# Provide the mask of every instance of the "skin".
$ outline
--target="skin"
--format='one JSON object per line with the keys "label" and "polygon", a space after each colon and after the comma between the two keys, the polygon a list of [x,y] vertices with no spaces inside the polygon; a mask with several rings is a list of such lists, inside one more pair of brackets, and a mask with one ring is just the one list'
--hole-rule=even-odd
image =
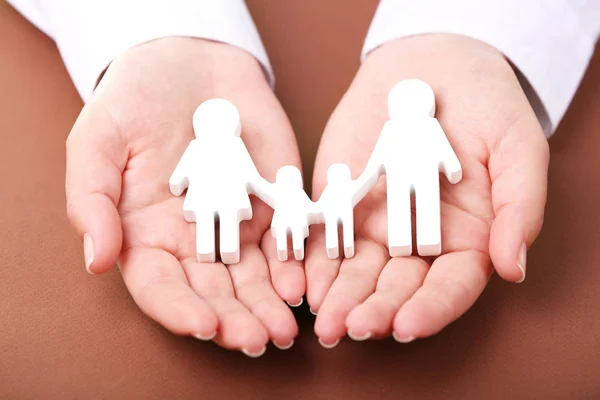
{"label": "skin", "polygon": [[314,330],[323,345],[331,347],[347,334],[358,340],[392,336],[403,342],[433,335],[464,314],[480,295],[494,270],[508,282],[521,282],[525,276],[525,250],[532,245],[541,228],[546,197],[548,146],[537,119],[509,63],[498,51],[476,40],[450,35],[427,35],[395,40],[370,53],[326,126],[315,165],[313,195],[316,201],[327,184],[327,168],[334,163],[347,163],[354,179],[362,172],[387,117],[387,94],[396,81],[416,77],[430,83],[436,94],[438,117],[463,167],[463,179],[457,186],[441,180],[442,256],[435,258],[410,257],[391,259],[388,254],[385,186],[383,179],[355,209],[356,256],[349,260],[328,260],[325,251],[323,225],[311,228],[304,266],[292,258],[283,264],[277,260],[275,243],[269,230],[272,210],[256,199],[252,200],[254,218],[241,224],[241,263],[231,266],[195,262],[195,229],[182,218],[182,198],[170,194],[167,181],[193,135],[191,121],[195,108],[203,101],[213,97],[229,98],[240,110],[243,139],[262,176],[272,182],[281,165],[301,166],[293,131],[257,62],[249,54],[228,45],[190,38],[165,38],[134,47],[112,62],[74,126],[67,142],[66,210],[75,229],[83,239],[87,271],[94,274],[104,273],[117,263],[133,299],[143,312],[175,334],[195,336],[254,357],[263,353],[269,340],[286,349],[299,331],[287,303],[299,304],[304,294],[317,317]]}
{"label": "skin", "polygon": [[[197,263],[195,251],[195,227],[183,219],[183,197],[174,197],[169,190],[168,180],[189,142],[193,139],[192,116],[197,106],[208,98],[223,97],[237,105],[242,121],[242,137],[262,176],[273,182],[279,167],[288,164],[300,167],[300,160],[292,128],[256,60],[248,54],[232,46],[198,39],[177,37],[156,40],[131,49],[111,63],[90,100],[84,107],[67,140],[67,164],[66,187],[68,216],[83,240],[87,269],[92,274],[104,273],[117,263],[127,288],[135,302],[144,313],[177,335],[191,335],[252,356],[262,355],[270,340],[280,347],[290,347],[299,329],[285,300],[293,304],[300,301],[305,290],[303,269],[298,263],[278,263],[269,227],[273,211],[256,198],[252,198],[254,218],[241,224],[241,262],[227,267],[221,263],[203,264]],[[281,289],[278,294],[271,282],[278,284]]]}
{"label": "skin", "polygon": [[483,291],[493,271],[508,282],[520,282],[525,278],[526,252],[541,230],[547,189],[548,145],[538,121],[508,61],[496,49],[473,39],[449,35],[424,35],[392,41],[372,52],[365,61],[328,122],[317,154],[313,182],[313,195],[317,200],[327,183],[326,170],[332,163],[347,163],[355,180],[366,165],[384,123],[387,119],[387,96],[391,87],[401,79],[418,78],[430,84],[436,94],[437,108],[436,115],[462,165],[464,178],[458,185],[450,185],[441,174],[442,255],[435,258],[421,258],[413,250],[413,256],[390,259],[387,247],[387,225],[385,183],[384,177],[355,209],[356,256],[347,260],[326,258],[323,229],[312,229],[307,246],[305,265],[307,281],[307,301],[317,315],[314,331],[325,347],[334,346],[346,334],[357,340],[392,336],[402,343],[436,334],[467,311]]}

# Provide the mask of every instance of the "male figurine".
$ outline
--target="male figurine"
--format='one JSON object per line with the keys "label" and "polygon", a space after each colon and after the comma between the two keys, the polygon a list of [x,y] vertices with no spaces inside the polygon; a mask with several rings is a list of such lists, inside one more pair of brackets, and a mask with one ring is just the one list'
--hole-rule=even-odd
{"label": "male figurine", "polygon": [[240,259],[239,223],[252,218],[252,209],[248,193],[256,193],[269,205],[273,204],[270,194],[270,183],[263,179],[258,172],[241,138],[241,123],[239,113],[233,104],[223,99],[212,99],[204,102],[196,110],[193,117],[193,126],[195,137],[188,146],[169,180],[170,189],[173,195],[180,196],[187,187],[186,197],[183,205],[183,213],[186,221],[196,223],[196,244],[197,258],[199,262],[215,262],[215,218],[219,219],[221,261],[226,264],[236,264]]}
{"label": "male figurine", "polygon": [[433,89],[424,82],[416,79],[409,79],[397,83],[390,92],[388,98],[388,111],[390,120],[386,122],[364,172],[357,180],[357,199],[361,199],[375,185],[382,174],[386,174],[387,186],[388,242],[390,257],[407,256],[412,254],[412,238],[410,196],[414,191],[416,200],[417,249],[420,256],[432,256],[441,254],[440,199],[439,174],[440,168],[452,184],[458,183],[462,177],[461,165],[439,123],[435,117],[435,99]]}
{"label": "male figurine", "polygon": [[300,260],[304,259],[304,240],[308,237],[309,231],[309,226],[318,220],[318,213],[313,202],[310,199],[304,190],[301,174],[298,168],[289,165],[280,168],[277,173],[272,195],[274,203],[274,213],[271,226],[271,233],[276,240],[278,259],[285,262],[288,258],[288,245],[287,247],[288,234],[291,234],[292,240],[292,245],[295,259]]}
{"label": "male figurine", "polygon": [[325,223],[325,242],[327,254],[330,259],[336,259],[339,255],[339,249],[338,226],[342,225],[343,235],[344,257],[349,258],[354,257],[354,228],[353,209],[355,205],[356,188],[355,183],[351,178],[350,170],[348,166],[343,164],[333,164],[328,169],[327,174],[328,184],[316,204],[321,215]]}

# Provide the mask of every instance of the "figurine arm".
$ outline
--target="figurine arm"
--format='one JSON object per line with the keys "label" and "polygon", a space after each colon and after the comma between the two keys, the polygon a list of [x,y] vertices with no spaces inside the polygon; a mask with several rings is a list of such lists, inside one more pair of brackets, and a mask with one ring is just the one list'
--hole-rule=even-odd
{"label": "figurine arm", "polygon": [[368,162],[364,170],[358,178],[353,181],[352,201],[353,206],[356,206],[368,193],[377,183],[380,177],[384,172],[384,148],[385,144],[383,139],[385,131],[389,129],[386,124],[372,152]]}
{"label": "figurine arm", "polygon": [[242,164],[247,175],[247,179],[246,179],[250,193],[255,195],[263,201],[267,205],[274,209],[275,207],[275,192],[273,188],[273,184],[268,181],[261,176],[241,138],[240,140],[240,146],[239,157],[244,160]]}
{"label": "figurine arm", "polygon": [[352,205],[355,206],[362,200],[377,183],[382,173],[381,165],[379,169],[371,168],[366,168],[361,175],[357,179],[353,181],[352,201]]}
{"label": "figurine arm", "polygon": [[306,199],[308,206],[308,213],[309,225],[319,224],[324,223],[324,217],[323,200],[322,202],[323,196],[326,192],[324,191],[318,201],[311,200],[309,196],[305,192]]}
{"label": "figurine arm", "polygon": [[435,141],[437,148],[441,168],[450,183],[455,184],[459,182],[462,178],[462,168],[460,162],[453,149],[446,135],[437,119],[433,119],[433,129],[435,136]]}
{"label": "figurine arm", "polygon": [[188,165],[190,157],[194,143],[193,139],[184,152],[181,158],[171,176],[169,180],[169,185],[171,193],[175,196],[180,196],[189,184],[188,174]]}
{"label": "figurine arm", "polygon": [[258,197],[266,204],[270,207],[274,209],[275,207],[275,196],[273,188],[273,184],[265,179],[256,170],[252,172],[252,177],[250,181],[250,185],[251,193]]}

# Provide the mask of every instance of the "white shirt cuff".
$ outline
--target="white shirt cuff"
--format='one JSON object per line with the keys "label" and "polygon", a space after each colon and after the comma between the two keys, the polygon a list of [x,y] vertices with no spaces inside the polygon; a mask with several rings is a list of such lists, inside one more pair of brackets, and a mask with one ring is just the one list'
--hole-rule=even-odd
{"label": "white shirt cuff", "polygon": [[132,47],[154,39],[171,36],[182,36],[202,38],[227,43],[243,49],[255,57],[262,67],[270,84],[274,86],[274,75],[267,54],[255,25],[244,1],[240,0],[58,0],[8,0],[12,5],[35,25],[54,40],[73,82],[84,101],[88,101],[101,74],[115,57]]}
{"label": "white shirt cuff", "polygon": [[361,57],[362,61],[374,49],[391,40],[412,35],[431,33],[447,33],[464,35],[486,42],[499,50],[516,66],[525,90],[547,136],[551,136],[565,113],[577,89],[592,56],[600,27],[600,2],[589,2],[584,8],[581,1],[557,0],[510,0],[494,1],[468,0],[381,0],[366,37]]}

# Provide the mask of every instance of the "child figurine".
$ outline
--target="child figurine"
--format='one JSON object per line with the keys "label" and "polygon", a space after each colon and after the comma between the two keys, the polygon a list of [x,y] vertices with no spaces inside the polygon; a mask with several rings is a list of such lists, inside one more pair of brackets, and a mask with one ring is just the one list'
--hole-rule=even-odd
{"label": "child figurine", "polygon": [[351,178],[350,170],[348,166],[343,164],[334,164],[329,167],[327,172],[328,184],[316,204],[325,224],[326,247],[328,258],[334,259],[339,257],[339,249],[338,226],[342,226],[343,235],[344,257],[349,258],[354,257],[354,225],[353,212],[356,188],[355,183]]}
{"label": "child figurine", "polygon": [[304,260],[304,240],[308,237],[309,231],[309,226],[318,220],[318,212],[315,205],[304,191],[301,173],[298,168],[291,166],[284,166],[278,170],[274,187],[273,200],[274,198],[274,213],[271,226],[272,235],[276,239],[278,259],[285,262],[288,258],[288,245],[287,247],[288,234],[291,234],[294,257],[297,260]]}

